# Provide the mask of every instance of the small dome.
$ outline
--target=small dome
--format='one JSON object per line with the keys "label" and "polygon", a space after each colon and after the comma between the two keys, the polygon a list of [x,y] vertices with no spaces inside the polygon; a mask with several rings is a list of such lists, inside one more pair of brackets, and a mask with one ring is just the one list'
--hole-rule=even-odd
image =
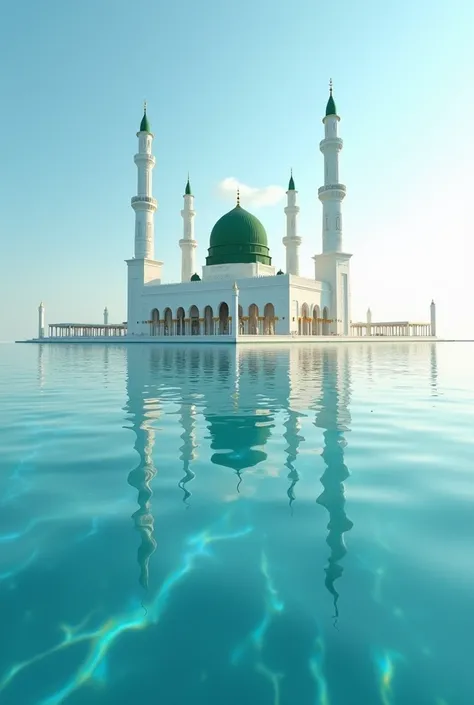
{"label": "small dome", "polygon": [[190,281],[201,281],[201,280],[200,276],[196,273],[194,273],[191,277]]}
{"label": "small dome", "polygon": [[250,263],[259,262],[266,265],[271,265],[271,258],[269,254],[267,235],[263,225],[256,217],[244,209],[238,204],[235,208],[220,218],[214,226],[211,233],[209,251],[205,262],[208,266],[212,265],[234,263]]}
{"label": "small dome", "polygon": [[277,275],[282,275],[285,273],[280,269],[277,273]]}

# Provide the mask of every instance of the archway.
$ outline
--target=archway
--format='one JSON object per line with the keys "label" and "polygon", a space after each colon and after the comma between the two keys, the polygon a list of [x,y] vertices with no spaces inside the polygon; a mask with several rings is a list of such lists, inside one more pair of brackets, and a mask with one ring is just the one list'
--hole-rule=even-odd
{"label": "archway", "polygon": [[275,314],[274,305],[271,303],[267,303],[264,308],[264,329],[263,331],[264,335],[275,335]]}
{"label": "archway", "polygon": [[156,308],[152,310],[151,317],[151,336],[155,336],[159,335],[159,312]]}
{"label": "archway", "polygon": [[184,308],[180,306],[177,310],[177,322],[176,331],[177,335],[184,335],[185,333],[185,315]]}
{"label": "archway", "polygon": [[213,311],[212,307],[208,305],[204,310],[204,335],[214,335],[214,330]]}
{"label": "archway", "polygon": [[240,335],[244,334],[245,330],[243,318],[243,309],[241,305],[239,304],[238,308],[239,324],[239,333]]}
{"label": "archway", "polygon": [[168,336],[173,334],[172,325],[173,327],[172,313],[170,308],[166,308],[164,312],[164,335],[168,335]]}
{"label": "archway", "polygon": [[319,306],[315,305],[313,309],[312,326],[312,335],[321,335],[321,323],[320,318],[321,318]]}
{"label": "archway", "polygon": [[220,304],[219,311],[219,335],[227,335],[229,332],[229,309],[228,304],[224,302]]}
{"label": "archway", "polygon": [[191,335],[200,335],[200,330],[199,311],[197,306],[193,305],[190,309],[189,314],[191,331]]}
{"label": "archway", "polygon": [[323,320],[322,325],[322,334],[325,335],[329,335],[329,313],[328,308],[326,305],[323,309],[322,316]]}
{"label": "archway", "polygon": [[302,335],[306,336],[311,334],[310,333],[309,311],[309,307],[307,303],[303,303],[301,312],[302,322]]}
{"label": "archway", "polygon": [[253,335],[257,335],[259,332],[258,328],[259,324],[258,318],[259,316],[259,310],[257,304],[251,304],[249,307],[249,334]]}

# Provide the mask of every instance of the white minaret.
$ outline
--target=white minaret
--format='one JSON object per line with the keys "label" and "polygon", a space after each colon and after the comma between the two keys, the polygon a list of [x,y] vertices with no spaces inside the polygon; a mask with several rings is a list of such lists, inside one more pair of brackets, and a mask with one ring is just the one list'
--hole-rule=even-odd
{"label": "white minaret", "polygon": [[297,233],[297,219],[300,209],[297,203],[297,193],[292,172],[291,174],[287,194],[287,205],[284,210],[287,219],[286,234],[282,242],[286,249],[286,273],[299,276],[299,247],[301,243],[301,239]]}
{"label": "white minaret", "polygon": [[366,328],[366,335],[370,337],[372,333],[371,329],[372,321],[372,313],[370,308],[368,308],[366,316],[367,327]]}
{"label": "white minaret", "polygon": [[137,195],[131,199],[131,205],[135,212],[135,248],[134,255],[135,259],[154,259],[154,214],[157,208],[157,202],[152,195],[152,172],[156,161],[152,153],[152,143],[154,136],[151,132],[150,125],[147,115],[145,102],[144,113],[137,136],[138,140],[138,152],[134,158],[138,173]]}
{"label": "white minaret", "polygon": [[340,119],[337,113],[333,96],[332,79],[331,81],[329,98],[323,120],[325,131],[324,139],[320,143],[320,149],[324,157],[324,185],[318,189],[318,195],[323,207],[322,232],[322,254],[315,256],[315,280],[329,284],[331,291],[331,298],[327,317],[331,320],[330,329],[331,334],[350,336],[350,300],[350,254],[343,251],[341,203],[346,194],[346,188],[339,180],[339,156],[343,143],[338,134],[338,124]]}
{"label": "white minaret", "polygon": [[433,299],[430,306],[430,312],[431,332],[431,336],[436,337],[436,305]]}
{"label": "white minaret", "polygon": [[181,211],[181,215],[183,219],[183,237],[179,242],[182,252],[181,282],[189,282],[192,275],[196,273],[195,254],[197,243],[194,238],[194,219],[195,215],[194,206],[194,197],[192,193],[188,174],[188,178],[185,190],[184,199],[184,206]]}
{"label": "white minaret", "polygon": [[338,124],[340,119],[336,112],[336,106],[333,98],[332,79],[330,85],[330,94],[323,123],[325,127],[325,137],[320,143],[320,149],[324,156],[324,185],[318,189],[318,196],[323,206],[323,253],[342,252],[342,221],[341,204],[346,194],[346,187],[339,182],[339,154],[343,146],[343,141],[338,135]]}
{"label": "white minaret", "polygon": [[103,321],[104,325],[108,325],[109,319],[109,314],[108,309],[109,308],[105,307],[103,313]]}
{"label": "white minaret", "polygon": [[45,337],[45,308],[43,302],[41,302],[38,308],[38,338],[41,339]]}

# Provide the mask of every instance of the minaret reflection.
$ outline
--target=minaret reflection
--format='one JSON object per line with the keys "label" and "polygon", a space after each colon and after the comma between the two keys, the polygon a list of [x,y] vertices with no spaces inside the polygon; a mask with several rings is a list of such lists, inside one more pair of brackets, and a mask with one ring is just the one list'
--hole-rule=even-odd
{"label": "minaret reflection", "polygon": [[156,416],[156,400],[147,397],[149,366],[150,360],[147,347],[139,345],[131,345],[127,350],[127,392],[128,398],[125,410],[131,423],[130,427],[134,432],[136,436],[134,447],[139,456],[138,465],[128,474],[128,483],[138,491],[138,508],[132,515],[132,519],[140,536],[141,542],[137,554],[137,558],[140,570],[139,581],[143,589],[148,589],[149,577],[149,561],[157,546],[154,534],[154,520],[151,507],[151,499],[153,495],[151,484],[156,472],[153,462],[153,448],[155,440],[155,433],[151,426],[152,421]]}
{"label": "minaret reflection", "polygon": [[430,347],[430,367],[431,395],[436,397],[439,395],[438,386],[438,374],[437,351],[437,347],[436,343],[432,343]]}
{"label": "minaret reflection", "polygon": [[180,458],[183,464],[184,477],[179,481],[178,486],[183,490],[183,502],[188,505],[188,501],[192,494],[185,486],[194,479],[195,473],[191,470],[190,465],[195,458],[195,450],[197,446],[195,430],[196,416],[196,406],[190,403],[182,403],[180,413],[180,423],[183,430],[181,437],[183,444],[180,448],[181,453]]}
{"label": "minaret reflection", "polygon": [[290,482],[287,492],[290,509],[292,509],[292,505],[296,498],[295,493],[295,488],[300,479],[299,474],[295,466],[300,444],[304,441],[304,437],[300,435],[301,425],[300,419],[302,414],[294,410],[302,400],[302,395],[304,398],[304,390],[309,388],[305,381],[301,386],[301,350],[292,347],[287,352],[288,376],[288,381],[284,396],[286,409],[286,419],[284,423],[285,431],[283,436],[287,444],[285,450],[286,456],[285,467],[289,470],[287,478]]}
{"label": "minaret reflection", "polygon": [[330,554],[326,570],[325,586],[333,597],[336,622],[339,614],[338,606],[339,594],[334,583],[342,576],[343,568],[340,563],[347,551],[344,539],[344,533],[349,531],[354,525],[345,513],[345,502],[344,483],[350,474],[344,462],[344,450],[347,444],[344,434],[349,430],[351,418],[348,410],[350,399],[350,374],[348,352],[347,348],[338,346],[332,349],[322,351],[323,361],[322,368],[323,384],[321,410],[317,415],[315,426],[324,429],[324,449],[322,455],[326,468],[320,480],[324,489],[316,501],[326,508],[329,514],[328,533],[326,542],[330,548]]}
{"label": "minaret reflection", "polygon": [[44,347],[43,343],[38,345],[37,359],[38,381],[39,387],[41,391],[44,387],[45,378],[44,369]]}
{"label": "minaret reflection", "polygon": [[[242,480],[242,472],[246,469],[254,467],[267,459],[267,454],[263,449],[271,434],[274,418],[270,410],[257,406],[256,399],[265,393],[265,384],[264,355],[257,357],[250,351],[237,351],[230,347],[218,351],[213,385],[209,384],[206,394],[207,410],[204,412],[211,438],[211,449],[215,451],[211,457],[211,463],[234,470],[238,478],[237,487],[239,493]],[[253,400],[250,406],[244,405],[247,400]]]}
{"label": "minaret reflection", "polygon": [[301,414],[288,407],[287,414],[287,418],[284,424],[285,430],[284,437],[287,443],[286,451],[287,457],[285,465],[289,472],[287,477],[291,481],[287,491],[290,509],[295,499],[295,489],[296,485],[299,481],[299,474],[295,466],[295,462],[298,454],[299,445],[303,438],[299,433],[301,426],[299,419]]}

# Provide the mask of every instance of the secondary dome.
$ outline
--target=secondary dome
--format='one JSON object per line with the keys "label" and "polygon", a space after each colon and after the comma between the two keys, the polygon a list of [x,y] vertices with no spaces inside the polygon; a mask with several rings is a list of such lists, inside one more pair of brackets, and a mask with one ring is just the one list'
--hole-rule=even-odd
{"label": "secondary dome", "polygon": [[236,207],[221,217],[213,227],[210,238],[210,244],[206,261],[207,266],[220,264],[239,263],[254,263],[259,262],[266,265],[271,265],[271,259],[268,246],[267,234],[261,222],[253,215],[241,207],[239,202]]}

